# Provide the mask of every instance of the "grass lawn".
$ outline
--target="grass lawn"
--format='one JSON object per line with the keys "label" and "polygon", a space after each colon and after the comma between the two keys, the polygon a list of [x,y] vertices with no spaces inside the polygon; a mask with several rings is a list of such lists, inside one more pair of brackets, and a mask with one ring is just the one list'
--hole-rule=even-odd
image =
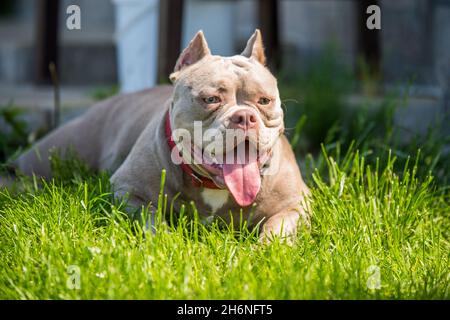
{"label": "grass lawn", "polygon": [[[420,178],[416,176],[417,166],[413,160],[399,168],[393,155],[373,165],[365,165],[365,158],[357,152],[349,152],[343,157],[322,154],[323,165],[309,181],[313,196],[313,215],[311,232],[303,230],[292,247],[275,240],[272,244],[259,244],[256,233],[245,229],[235,230],[217,222],[207,223],[196,218],[195,209],[188,210],[173,224],[159,224],[158,232],[153,235],[144,232],[139,223],[130,221],[117,203],[112,200],[107,175],[93,175],[82,178],[77,174],[36,187],[36,181],[23,182],[26,191],[16,194],[5,189],[0,192],[0,299],[287,299],[443,299],[450,298],[449,251],[449,208],[447,188],[438,188],[430,176]],[[158,205],[160,215],[170,213],[170,204],[162,200]]]}

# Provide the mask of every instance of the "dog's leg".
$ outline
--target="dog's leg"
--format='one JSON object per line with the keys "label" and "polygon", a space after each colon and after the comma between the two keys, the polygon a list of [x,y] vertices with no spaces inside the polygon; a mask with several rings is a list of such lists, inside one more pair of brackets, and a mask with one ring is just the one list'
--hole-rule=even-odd
{"label": "dog's leg", "polygon": [[298,230],[299,225],[302,224],[309,227],[309,217],[305,210],[301,208],[291,208],[282,211],[272,216],[263,224],[260,236],[260,241],[263,242],[271,241],[276,237],[280,237],[284,241],[285,241],[289,244],[293,243]]}
{"label": "dog's leg", "polygon": [[[143,227],[144,231],[149,232],[156,233],[155,222],[155,214],[157,209],[150,203],[146,203],[142,197],[132,194],[128,192],[119,190],[119,191],[114,192],[114,199],[122,199],[125,203],[124,209],[130,218],[134,220],[138,220],[143,223]],[[142,214],[146,209],[148,213],[148,216],[145,221],[141,221]]]}
{"label": "dog's leg", "polygon": [[0,176],[0,189],[4,188],[8,188],[12,187],[15,181],[14,178],[7,176]]}
{"label": "dog's leg", "polygon": [[30,176],[34,174],[48,179],[51,178],[51,167],[49,159],[53,150],[59,155],[64,157],[65,152],[70,150],[75,152],[90,168],[97,169],[97,161],[99,150],[97,139],[96,131],[86,123],[84,116],[75,119],[53,131],[27,150],[17,159],[10,164],[26,175]]}

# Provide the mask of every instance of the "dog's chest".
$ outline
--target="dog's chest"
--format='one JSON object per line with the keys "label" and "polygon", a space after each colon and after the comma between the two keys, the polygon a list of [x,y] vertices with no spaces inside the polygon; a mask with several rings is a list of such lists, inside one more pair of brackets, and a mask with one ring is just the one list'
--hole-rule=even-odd
{"label": "dog's chest", "polygon": [[204,188],[201,192],[201,197],[204,203],[210,207],[212,214],[214,214],[221,208],[226,204],[229,198],[229,191],[227,190],[215,189]]}

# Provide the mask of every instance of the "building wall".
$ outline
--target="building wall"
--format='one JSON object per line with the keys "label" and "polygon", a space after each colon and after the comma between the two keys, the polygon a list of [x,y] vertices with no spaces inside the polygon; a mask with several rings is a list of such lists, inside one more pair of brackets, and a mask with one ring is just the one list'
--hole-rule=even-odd
{"label": "building wall", "polygon": [[[450,32],[450,0],[380,0],[382,11],[382,29],[381,33],[382,69],[386,81],[393,83],[402,82],[413,79],[418,83],[431,86],[448,81],[450,54],[450,43],[447,39]],[[61,0],[60,20],[61,40],[60,59],[61,80],[68,84],[96,84],[117,82],[117,63],[115,31],[115,14],[113,0]],[[309,61],[331,44],[335,43],[339,59],[351,66],[355,65],[357,57],[356,36],[357,28],[362,26],[355,26],[355,0],[280,0],[279,6],[280,38],[284,56],[284,64],[301,71],[308,66]],[[204,29],[213,53],[229,55],[241,52],[247,40],[258,24],[256,0],[221,1],[211,4],[211,0],[185,0],[183,46],[187,43],[198,29]],[[16,17],[0,20],[0,81],[16,83],[30,82],[33,71],[33,52],[35,29],[36,1],[16,0]],[[82,11],[82,31],[70,31],[65,28],[66,9],[69,4],[78,4]],[[151,41],[143,37],[142,41]],[[210,9],[205,9],[208,2]]]}
{"label": "building wall", "polygon": [[[117,82],[117,74],[116,51],[114,33],[115,17],[113,4],[111,0],[61,0],[59,13],[60,31],[60,75],[62,83],[77,84],[81,85],[86,84],[98,85]],[[68,30],[66,26],[66,20],[68,16],[66,12],[67,7],[72,4],[77,5],[81,8],[81,30]]]}
{"label": "building wall", "polygon": [[346,0],[342,1],[325,0],[319,1],[305,1],[283,0],[280,4],[281,21],[280,30],[282,43],[288,53],[287,59],[289,65],[298,65],[301,69],[309,60],[320,52],[329,45],[335,45],[339,59],[350,65],[354,65],[356,51],[355,44],[356,40],[355,15],[354,5],[353,1]]}
{"label": "building wall", "polygon": [[[59,20],[60,42],[58,67],[60,74],[61,84],[76,84],[93,85],[117,82],[116,55],[114,33],[114,12],[111,0],[60,0]],[[0,82],[13,83],[32,83],[35,69],[35,51],[37,6],[38,2],[33,0],[16,0],[15,5],[15,15],[0,21],[0,35],[2,40],[0,44]],[[81,12],[82,30],[70,30],[66,29],[66,9],[72,3],[80,6]]]}

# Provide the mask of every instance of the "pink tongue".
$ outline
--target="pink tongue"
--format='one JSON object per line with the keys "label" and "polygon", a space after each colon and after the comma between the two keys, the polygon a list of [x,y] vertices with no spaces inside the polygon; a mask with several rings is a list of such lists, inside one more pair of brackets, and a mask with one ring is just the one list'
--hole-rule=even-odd
{"label": "pink tongue", "polygon": [[244,163],[230,164],[223,164],[223,173],[225,184],[238,204],[243,207],[247,206],[253,203],[260,189],[261,181],[259,169],[257,160],[255,159]]}

